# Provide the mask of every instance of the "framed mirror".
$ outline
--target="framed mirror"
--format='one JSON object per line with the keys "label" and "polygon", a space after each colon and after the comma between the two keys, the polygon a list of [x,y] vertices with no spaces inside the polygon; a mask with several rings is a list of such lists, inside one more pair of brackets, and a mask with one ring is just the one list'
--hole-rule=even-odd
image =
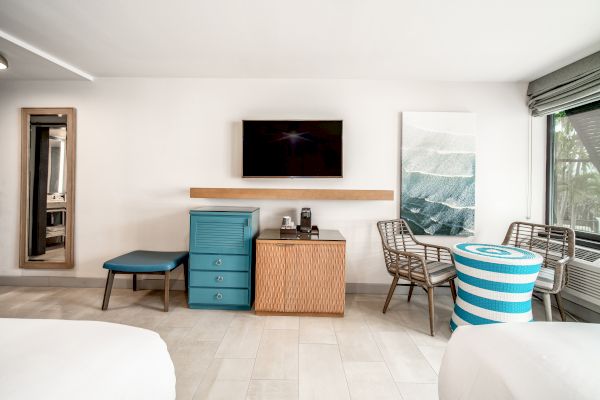
{"label": "framed mirror", "polygon": [[76,133],[75,108],[23,108],[21,112],[22,116],[21,159],[21,203],[20,242],[20,267],[35,269],[68,269],[74,266],[73,234],[74,219],[75,145]]}

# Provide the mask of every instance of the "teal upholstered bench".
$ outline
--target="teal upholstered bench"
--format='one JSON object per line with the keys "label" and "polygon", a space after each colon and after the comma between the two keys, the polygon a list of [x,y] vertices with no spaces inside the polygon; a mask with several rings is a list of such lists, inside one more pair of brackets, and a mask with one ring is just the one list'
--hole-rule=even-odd
{"label": "teal upholstered bench", "polygon": [[187,291],[188,267],[188,252],[171,252],[151,251],[137,250],[115,258],[105,262],[103,266],[108,272],[102,308],[103,310],[107,309],[115,274],[133,274],[133,291],[137,290],[137,274],[160,274],[164,275],[164,312],[168,311],[169,305],[170,272],[180,265],[184,266],[185,285]]}

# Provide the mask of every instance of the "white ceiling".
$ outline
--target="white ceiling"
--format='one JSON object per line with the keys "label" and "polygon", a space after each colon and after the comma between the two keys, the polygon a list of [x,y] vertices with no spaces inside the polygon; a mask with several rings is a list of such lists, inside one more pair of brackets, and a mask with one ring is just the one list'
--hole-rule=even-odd
{"label": "white ceiling", "polygon": [[[205,77],[228,78],[339,78],[406,79],[457,81],[528,81],[594,52],[600,50],[600,0],[594,0],[219,0],[25,0],[0,0],[0,30],[13,36],[95,77]],[[16,59],[12,62],[13,76],[26,76],[25,65]],[[0,48],[11,59],[13,50],[3,41]],[[49,66],[46,79],[53,79],[57,73]]]}
{"label": "white ceiling", "polygon": [[11,80],[49,79],[66,80],[75,80],[83,78],[72,72],[25,49],[11,42],[0,37],[0,52],[9,62],[9,69],[0,71],[0,80],[6,79]]}

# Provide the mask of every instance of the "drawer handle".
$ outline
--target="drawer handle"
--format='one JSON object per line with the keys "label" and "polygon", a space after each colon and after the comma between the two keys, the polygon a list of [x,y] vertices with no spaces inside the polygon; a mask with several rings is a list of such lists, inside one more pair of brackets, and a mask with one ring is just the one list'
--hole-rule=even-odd
{"label": "drawer handle", "polygon": [[215,265],[219,266],[223,264],[222,258],[221,260],[220,258],[215,261]]}
{"label": "drawer handle", "polygon": [[222,300],[223,296],[220,292],[217,292],[217,295],[216,293],[215,297],[217,300]]}
{"label": "drawer handle", "polygon": [[224,277],[222,276],[217,276],[216,279],[217,281],[222,282],[224,279]]}

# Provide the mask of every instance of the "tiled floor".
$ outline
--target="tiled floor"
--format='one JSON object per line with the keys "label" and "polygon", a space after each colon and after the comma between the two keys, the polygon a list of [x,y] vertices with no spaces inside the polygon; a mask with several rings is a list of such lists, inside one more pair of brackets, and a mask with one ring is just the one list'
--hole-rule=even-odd
{"label": "tiled floor", "polygon": [[[445,347],[450,335],[448,324],[452,303],[449,296],[436,296],[436,337],[428,336],[427,297],[416,294],[408,304],[405,295],[394,297],[386,315],[380,313],[385,296],[371,295],[348,295],[345,318],[268,316],[260,317],[248,312],[193,310],[186,308],[183,292],[171,291],[171,312],[162,313],[162,296],[160,291],[113,290],[109,311],[100,311],[102,289],[11,287],[0,287],[0,317],[77,319],[106,321],[138,326],[157,331],[167,344],[176,369],[178,399],[328,399],[389,399],[418,400],[437,399],[437,376]],[[535,319],[543,319],[543,306],[535,300],[534,313]]]}

